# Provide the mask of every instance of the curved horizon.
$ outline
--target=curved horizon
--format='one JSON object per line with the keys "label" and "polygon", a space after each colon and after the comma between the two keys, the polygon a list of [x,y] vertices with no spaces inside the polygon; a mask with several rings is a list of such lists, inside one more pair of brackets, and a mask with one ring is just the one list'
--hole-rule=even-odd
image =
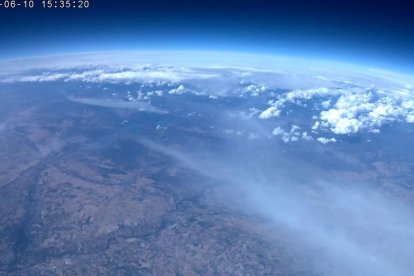
{"label": "curved horizon", "polygon": [[[285,55],[272,53],[262,52],[235,51],[221,50],[198,50],[194,49],[190,50],[184,49],[143,49],[136,50],[114,50],[92,51],[64,52],[59,52],[47,54],[42,54],[26,56],[19,56],[7,58],[0,58],[0,63],[25,61],[43,59],[47,59],[52,57],[59,58],[78,56],[114,55],[118,55],[122,56],[130,54],[136,55],[147,54],[176,54],[182,56],[187,54],[200,56],[205,55],[213,56],[228,55],[232,57],[238,57],[243,56],[249,58],[255,57],[261,59],[268,58],[279,61],[284,60],[303,62],[308,66],[325,64],[326,65],[339,65],[354,69],[379,71],[385,73],[392,73],[407,77],[414,77],[414,72],[408,72],[405,70],[390,68],[355,62],[351,62],[344,60],[328,58],[318,58],[306,56],[294,55]],[[243,61],[239,60],[237,62],[243,63]]]}

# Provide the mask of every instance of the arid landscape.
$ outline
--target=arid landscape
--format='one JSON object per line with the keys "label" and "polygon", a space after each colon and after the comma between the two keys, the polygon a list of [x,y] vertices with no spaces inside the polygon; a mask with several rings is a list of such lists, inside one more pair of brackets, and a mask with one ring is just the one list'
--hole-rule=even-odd
{"label": "arid landscape", "polygon": [[[274,126],[239,113],[258,103],[257,96],[219,99],[188,95],[169,95],[153,99],[158,108],[148,108],[148,104],[134,109],[132,104],[115,104],[107,99],[76,101],[79,94],[89,97],[132,97],[129,91],[134,85],[106,88],[99,85],[84,86],[77,83],[64,83],[57,87],[46,84],[5,84],[0,85],[0,241],[0,275],[314,275],[345,274],[354,270],[348,263],[357,263],[358,250],[345,264],[340,263],[348,251],[331,253],[334,247],[328,244],[339,238],[325,229],[339,229],[372,246],[394,231],[390,225],[406,221],[399,209],[394,210],[394,196],[404,202],[412,202],[413,164],[412,149],[405,146],[413,137],[413,129],[405,125],[389,125],[384,127],[380,136],[370,133],[344,137],[342,142],[325,144],[312,140],[290,143],[250,132],[255,130],[262,135]],[[305,111],[298,109],[287,118],[279,120],[279,124],[303,124]],[[378,235],[372,235],[370,220],[379,230]],[[320,262],[321,258],[335,257],[340,257],[325,264]],[[399,244],[401,240],[391,240],[391,248]]]}

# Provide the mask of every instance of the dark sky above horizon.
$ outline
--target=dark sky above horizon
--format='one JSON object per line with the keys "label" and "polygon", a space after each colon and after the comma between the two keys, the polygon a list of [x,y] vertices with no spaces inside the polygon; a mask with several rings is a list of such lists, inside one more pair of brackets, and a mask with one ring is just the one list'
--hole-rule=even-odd
{"label": "dark sky above horizon", "polygon": [[[31,10],[0,8],[0,59],[40,55],[94,51],[156,49],[165,49],[235,51],[320,58],[412,71],[414,67],[414,1],[331,0],[245,1],[212,0],[208,1],[184,0],[179,1],[167,0],[132,1],[126,0],[90,0],[90,9],[48,10],[38,8]],[[42,0],[35,0],[39,8]]]}

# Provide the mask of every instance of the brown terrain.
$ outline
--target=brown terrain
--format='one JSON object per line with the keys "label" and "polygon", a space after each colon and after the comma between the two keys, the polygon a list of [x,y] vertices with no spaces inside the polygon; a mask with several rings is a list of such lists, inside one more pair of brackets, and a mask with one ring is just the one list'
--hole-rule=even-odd
{"label": "brown terrain", "polygon": [[[80,105],[61,108],[51,106],[60,104],[60,99],[44,107],[35,106],[12,108],[3,117],[0,140],[0,275],[218,275],[300,275],[302,268],[295,266],[293,253],[285,246],[269,239],[269,229],[259,227],[255,219],[230,210],[214,200],[215,187],[202,184],[203,178],[180,167],[160,154],[149,149],[137,142],[136,136],[128,130],[114,134],[114,124],[120,129],[122,121],[131,114],[127,112],[117,111],[115,120],[102,115],[102,109]],[[18,100],[13,96],[9,102]]]}
{"label": "brown terrain", "polygon": [[[158,141],[169,140],[161,131],[156,131],[150,115],[139,115],[129,110],[112,110],[69,102],[62,97],[52,96],[46,92],[42,96],[24,101],[25,94],[3,95],[0,118],[0,275],[250,275],[310,275],[305,262],[299,260],[287,241],[279,240],[277,230],[268,227],[258,218],[227,207],[217,195],[226,193],[226,189],[209,182],[205,177],[182,167],[169,158],[139,142],[139,135]],[[363,162],[352,153],[344,151],[335,158],[351,168],[334,172],[341,177],[352,179],[377,179],[386,186],[389,180],[410,170],[410,163]],[[190,137],[200,135],[200,130],[194,127],[179,126],[179,131]],[[121,122],[138,118],[137,129]],[[42,104],[47,98],[48,104]]]}

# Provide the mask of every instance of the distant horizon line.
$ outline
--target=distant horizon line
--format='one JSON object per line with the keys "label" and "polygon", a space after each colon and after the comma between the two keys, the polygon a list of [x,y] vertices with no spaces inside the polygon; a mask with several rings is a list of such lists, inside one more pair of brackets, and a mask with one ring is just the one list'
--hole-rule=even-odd
{"label": "distant horizon line", "polygon": [[414,78],[414,72],[401,71],[401,69],[387,68],[384,66],[372,65],[354,62],[349,62],[338,59],[322,57],[320,58],[314,57],[310,57],[306,55],[276,53],[266,52],[265,51],[255,52],[244,50],[236,50],[196,49],[175,48],[167,49],[155,49],[143,48],[141,49],[124,49],[102,50],[94,50],[70,52],[64,51],[47,54],[31,55],[6,58],[0,58],[0,63],[7,63],[20,62],[28,60],[35,60],[40,59],[79,56],[109,55],[110,54],[118,55],[135,54],[151,54],[164,53],[162,54],[172,53],[181,54],[190,53],[194,55],[198,54],[221,55],[227,55],[231,56],[244,55],[251,57],[259,57],[263,59],[269,58],[283,60],[294,60],[306,62],[309,66],[313,61],[316,65],[327,64],[334,65],[339,65],[367,70],[373,70],[385,73],[392,73]]}

